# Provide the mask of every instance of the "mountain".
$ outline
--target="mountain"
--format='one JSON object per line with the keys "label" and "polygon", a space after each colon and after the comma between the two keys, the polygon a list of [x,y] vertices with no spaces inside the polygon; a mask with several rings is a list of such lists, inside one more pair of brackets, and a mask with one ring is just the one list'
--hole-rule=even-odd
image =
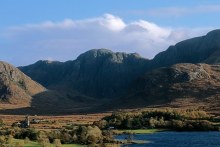
{"label": "mountain", "polygon": [[216,30],[209,32],[207,35],[190,39],[180,42],[173,46],[171,46],[165,51],[161,52],[154,57],[150,62],[150,69],[154,69],[160,67],[169,66],[178,63],[207,63],[211,64],[215,63],[215,64],[220,62],[219,58],[220,56],[218,56],[220,51],[220,30]]}
{"label": "mountain", "polygon": [[93,49],[82,54],[75,60],[62,63],[62,62],[39,61],[34,64],[27,66],[18,68],[34,80],[37,81],[49,89],[58,90],[60,91],[75,90],[85,95],[101,99],[110,98],[115,98],[125,94],[132,83],[135,79],[146,71],[148,65],[147,64],[148,60],[141,57],[136,53],[129,54],[116,52],[116,53],[106,49]]}
{"label": "mountain", "polygon": [[67,114],[67,113],[80,111],[81,112],[86,111],[92,107],[95,107],[101,103],[94,99],[79,93],[73,90],[64,91],[60,91],[47,89],[42,86],[27,76],[15,67],[9,64],[4,62],[0,62],[0,114],[21,114],[25,115],[28,114],[59,114],[57,113]]}
{"label": "mountain", "polygon": [[[220,30],[214,30],[203,36],[190,39],[180,42],[164,51],[158,54],[151,60],[146,59],[141,57],[135,53],[130,54],[115,52],[105,49],[94,49],[81,54],[76,60],[64,62],[39,61],[29,66],[19,67],[19,69],[36,81],[54,92],[45,93],[47,98],[54,97],[58,98],[57,104],[62,103],[62,99],[71,99],[76,105],[80,101],[92,101],[99,104],[103,103],[112,108],[142,107],[152,105],[167,105],[176,107],[181,106],[186,106],[190,104],[197,105],[201,104],[200,107],[208,107],[216,109],[220,112],[218,108],[219,102],[219,68],[218,64],[220,60]],[[65,104],[70,104],[70,109],[72,104],[67,100]],[[113,102],[109,104],[109,100],[113,100]],[[43,104],[45,99],[41,99]],[[41,98],[37,98],[36,101]]]}
{"label": "mountain", "polygon": [[46,89],[42,86],[34,81],[30,78],[24,74],[18,69],[9,64],[4,62],[0,62],[0,102],[3,103],[19,104],[28,105],[31,103],[32,96],[45,91]]}
{"label": "mountain", "polygon": [[76,60],[64,62],[40,61],[28,66],[20,67],[18,68],[33,79],[49,89],[58,90],[75,90],[90,97],[101,98],[114,98],[124,96],[132,85],[132,82],[138,77],[148,71],[161,67],[167,67],[179,63],[202,63],[215,64],[219,63],[220,41],[220,30],[215,30],[208,33],[207,35],[190,39],[180,42],[173,46],[171,46],[166,50],[156,55],[151,61],[141,57],[137,54],[116,53],[106,49],[94,49],[81,54]]}
{"label": "mountain", "polygon": [[147,72],[136,80],[127,97],[122,99],[118,101],[118,106],[122,106],[126,108],[133,107],[142,107],[152,105],[162,105],[178,107],[191,106],[195,108],[201,106],[207,109],[218,109],[218,112],[220,112],[220,65],[196,64],[184,63],[186,64],[176,64],[172,66],[160,68]]}

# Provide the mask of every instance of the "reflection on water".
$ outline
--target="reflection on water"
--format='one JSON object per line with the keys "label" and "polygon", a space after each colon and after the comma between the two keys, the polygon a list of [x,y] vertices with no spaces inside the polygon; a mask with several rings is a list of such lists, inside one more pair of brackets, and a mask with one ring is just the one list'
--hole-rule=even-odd
{"label": "reflection on water", "polygon": [[[144,144],[136,144],[126,145],[122,145],[122,147],[128,146],[129,147],[147,147],[145,146],[154,147],[179,147],[220,147],[220,132],[158,132],[160,133],[146,134],[138,134],[134,135],[134,140],[141,140],[150,141],[150,143]],[[126,135],[120,135],[116,136],[116,139],[124,139],[128,136]]]}

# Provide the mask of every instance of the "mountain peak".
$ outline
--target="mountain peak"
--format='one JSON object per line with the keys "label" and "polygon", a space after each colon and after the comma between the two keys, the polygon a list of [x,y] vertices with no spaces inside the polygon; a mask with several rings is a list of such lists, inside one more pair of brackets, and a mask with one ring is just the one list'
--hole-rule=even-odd
{"label": "mountain peak", "polygon": [[88,51],[80,55],[79,55],[77,59],[85,58],[90,59],[96,58],[101,56],[105,56],[110,54],[114,54],[113,53],[111,50],[105,49],[92,49]]}
{"label": "mountain peak", "polygon": [[78,60],[85,60],[90,61],[94,59],[98,59],[109,60],[113,62],[121,62],[125,59],[136,58],[143,58],[137,53],[132,53],[118,52],[114,52],[108,49],[92,49],[80,55],[77,59]]}

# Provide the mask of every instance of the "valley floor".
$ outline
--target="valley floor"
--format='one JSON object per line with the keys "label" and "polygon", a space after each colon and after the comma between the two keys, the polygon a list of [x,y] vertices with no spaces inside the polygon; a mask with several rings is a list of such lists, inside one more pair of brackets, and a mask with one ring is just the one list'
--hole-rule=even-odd
{"label": "valley floor", "polygon": [[[34,129],[44,130],[59,129],[69,124],[70,125],[74,124],[77,125],[84,125],[91,124],[95,121],[98,121],[104,117],[107,116],[111,115],[111,113],[98,113],[94,114],[89,114],[73,115],[51,116],[36,116],[38,115],[33,116],[29,116],[30,121],[34,119],[36,120],[40,120],[42,122],[38,124],[31,124],[31,127],[36,128]],[[7,127],[11,127],[11,126],[14,122],[18,122],[25,119],[25,115],[4,115],[0,114],[0,118],[2,119],[6,126]]]}

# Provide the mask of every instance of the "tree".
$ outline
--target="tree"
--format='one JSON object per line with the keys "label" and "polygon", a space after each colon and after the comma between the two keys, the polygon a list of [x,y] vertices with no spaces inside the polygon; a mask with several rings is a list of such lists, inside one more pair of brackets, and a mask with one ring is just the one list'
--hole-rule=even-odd
{"label": "tree", "polygon": [[87,140],[87,135],[86,137],[87,133],[88,130],[86,126],[80,126],[77,131],[77,136],[79,144],[80,143],[84,143],[85,144]]}
{"label": "tree", "polygon": [[155,128],[157,121],[157,120],[152,117],[149,119],[149,125],[151,128]]}
{"label": "tree", "polygon": [[140,118],[134,118],[132,121],[132,125],[133,129],[140,129],[142,126],[142,122],[141,124]]}

